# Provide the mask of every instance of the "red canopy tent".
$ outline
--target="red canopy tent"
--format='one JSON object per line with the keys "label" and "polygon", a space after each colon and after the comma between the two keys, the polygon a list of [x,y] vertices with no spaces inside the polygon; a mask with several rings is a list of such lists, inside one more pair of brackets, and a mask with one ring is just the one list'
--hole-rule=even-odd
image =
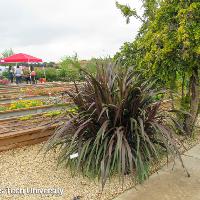
{"label": "red canopy tent", "polygon": [[[17,53],[19,54],[15,54],[11,56],[4,58],[0,60],[0,63],[30,63],[43,62],[42,59],[34,57],[30,55],[22,53]],[[44,71],[44,75],[46,79],[46,77],[45,70]]]}
{"label": "red canopy tent", "polygon": [[16,54],[13,55],[2,59],[1,61],[5,63],[20,63],[27,62],[25,63],[34,62],[42,62],[42,59],[31,56],[26,54],[20,53]]}

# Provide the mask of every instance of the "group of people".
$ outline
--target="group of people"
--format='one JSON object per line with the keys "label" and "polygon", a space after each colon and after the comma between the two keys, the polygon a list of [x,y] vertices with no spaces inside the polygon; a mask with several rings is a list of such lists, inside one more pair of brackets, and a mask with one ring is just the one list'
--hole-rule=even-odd
{"label": "group of people", "polygon": [[8,75],[10,82],[13,83],[14,81],[14,77],[16,80],[16,84],[21,84],[24,79],[28,85],[28,83],[32,84],[36,84],[37,82],[36,72],[35,72],[33,67],[29,68],[30,67],[23,67],[17,66],[15,70],[12,66],[9,66]]}

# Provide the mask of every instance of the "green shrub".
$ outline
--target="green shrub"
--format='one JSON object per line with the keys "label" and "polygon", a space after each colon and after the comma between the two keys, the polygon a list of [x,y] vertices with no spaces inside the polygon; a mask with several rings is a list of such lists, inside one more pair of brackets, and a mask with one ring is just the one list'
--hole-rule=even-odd
{"label": "green shrub", "polygon": [[83,68],[93,75],[96,75],[96,64],[97,60],[96,59],[92,59],[86,62],[88,63],[84,65]]}
{"label": "green shrub", "polygon": [[38,78],[44,78],[45,77],[44,72],[44,70],[40,68],[38,68],[35,70]]}
{"label": "green shrub", "polygon": [[47,81],[57,81],[58,80],[58,76],[57,71],[55,68],[48,68],[45,70]]}
{"label": "green shrub", "polygon": [[50,67],[45,67],[45,69],[37,69],[37,74],[38,78],[44,78],[44,74],[46,74],[47,81],[60,81],[69,82],[78,81],[82,81],[84,80],[84,76],[80,69],[82,67],[94,75],[96,72],[96,59],[94,59],[84,62],[87,64],[83,64],[78,60],[77,55],[75,55],[70,57],[68,56],[67,56],[61,59],[61,61],[58,66],[58,69],[57,69]]}
{"label": "green shrub", "polygon": [[58,76],[60,80],[65,82],[80,81],[82,79],[79,69],[73,68],[73,66],[67,66],[65,67],[61,67],[58,72]]}
{"label": "green shrub", "polygon": [[9,77],[9,73],[6,69],[6,71],[3,71],[2,75],[3,77],[8,79]]}
{"label": "green shrub", "polygon": [[79,61],[77,55],[75,55],[70,57],[68,56],[64,57],[59,64],[59,66],[58,75],[60,80],[63,81],[69,82],[74,81],[80,81],[84,78],[80,72],[80,70],[81,66]]}
{"label": "green shrub", "polygon": [[39,69],[36,71],[38,78],[45,78],[45,74],[46,76],[47,81],[51,82],[53,81],[57,81],[59,80],[57,70],[54,68],[46,68],[44,69]]}
{"label": "green shrub", "polygon": [[[61,147],[58,160],[59,164],[64,164],[73,170],[81,171],[84,175],[101,178],[103,187],[105,185],[107,178],[114,174],[118,173],[123,180],[124,175],[128,173],[135,177],[140,183],[148,177],[151,164],[156,160],[159,162],[160,155],[166,155],[171,154],[174,159],[177,155],[181,159],[177,145],[177,141],[174,137],[175,133],[174,128],[173,121],[164,111],[160,111],[160,107],[162,99],[158,100],[156,97],[160,92],[155,89],[153,82],[143,80],[142,77],[130,69],[127,70],[119,65],[111,63],[108,64],[102,63],[97,68],[97,73],[96,77],[84,71],[86,77],[86,81],[79,90],[76,86],[76,92],[68,92],[68,94],[73,100],[78,109],[76,114],[75,114],[57,130],[55,134],[49,141],[47,147],[47,151],[58,146]],[[78,152],[78,157],[74,159],[70,159],[70,155]]]}

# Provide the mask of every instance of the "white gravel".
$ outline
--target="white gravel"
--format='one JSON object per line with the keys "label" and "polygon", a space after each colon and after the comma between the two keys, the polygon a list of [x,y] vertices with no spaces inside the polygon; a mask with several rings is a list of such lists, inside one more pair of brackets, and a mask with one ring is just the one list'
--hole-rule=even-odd
{"label": "white gravel", "polygon": [[[95,200],[99,199],[103,200],[107,200],[111,199],[119,194],[123,191],[120,183],[118,178],[113,178],[106,186],[102,194],[101,191],[101,187],[100,183],[79,176],[72,177],[70,173],[67,169],[61,167],[57,168],[56,155],[53,151],[45,158],[43,153],[38,154],[39,151],[43,144],[39,144],[7,151],[0,153],[0,169],[1,173],[0,178],[0,200],[8,200],[6,199],[13,200],[40,200],[40,199],[44,200],[48,199],[53,200],[72,200],[76,196],[81,196],[80,200]],[[50,195],[48,196],[37,194],[27,194],[26,187],[30,192],[31,188],[48,189],[55,188],[64,190],[64,194],[61,196]],[[127,176],[123,189],[125,190],[133,186],[133,182]],[[12,188],[12,194],[8,193]],[[17,192],[22,194],[14,194],[13,192]]]}

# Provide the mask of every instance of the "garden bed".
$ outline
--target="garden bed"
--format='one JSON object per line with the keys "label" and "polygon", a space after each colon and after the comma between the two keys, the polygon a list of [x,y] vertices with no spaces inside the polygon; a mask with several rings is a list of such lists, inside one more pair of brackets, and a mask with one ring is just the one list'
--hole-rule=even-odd
{"label": "garden bed", "polygon": [[56,95],[60,93],[64,92],[71,89],[74,89],[74,86],[72,85],[68,85],[64,86],[57,86],[51,87],[39,86],[21,87],[17,89],[15,89],[9,90],[9,87],[8,90],[2,90],[0,92],[0,100],[15,99],[20,98],[26,96],[49,96]]}
{"label": "garden bed", "polygon": [[4,119],[0,120],[0,151],[6,150],[19,147],[26,145],[34,144],[39,143],[48,139],[50,135],[52,135],[54,130],[56,127],[56,125],[49,125],[53,117],[54,117],[60,114],[62,112],[57,111],[55,112],[50,112],[42,114],[36,115],[31,115],[18,118]]}
{"label": "garden bed", "polygon": [[49,137],[53,134],[55,127],[53,126],[48,128],[44,126],[45,127],[40,126],[42,127],[36,127],[23,130],[15,131],[16,132],[6,133],[0,134],[0,151],[4,151],[7,150],[24,146],[29,145],[35,144],[48,140]]}
{"label": "garden bed", "polygon": [[47,104],[45,101],[37,100],[18,100],[12,103],[10,103],[0,104],[0,111],[4,111],[15,110],[19,109],[28,108],[34,107],[43,106]]}
{"label": "garden bed", "polygon": [[53,95],[57,94],[61,92],[63,92],[67,90],[72,89],[72,86],[68,87],[70,86],[66,87],[60,87],[44,88],[29,88],[21,89],[21,94],[28,95],[39,95],[43,96],[48,95]]}
{"label": "garden bed", "polygon": [[27,96],[22,96],[16,97],[6,98],[0,99],[0,104],[7,104],[20,100],[41,100],[45,98],[48,98],[49,96],[32,95],[25,95]]}
{"label": "garden bed", "polygon": [[[25,116],[19,117],[6,118],[0,119],[0,151],[6,150],[14,148],[21,147],[25,145],[29,145],[39,143],[46,140],[53,134],[55,129],[62,121],[59,121],[55,123],[54,119],[58,117],[58,116],[62,114],[62,110],[56,110],[54,111],[50,111],[43,113],[31,115],[30,114]],[[70,106],[64,109],[68,112],[73,114],[74,110],[73,106]]]}
{"label": "garden bed", "polygon": [[0,131],[0,135],[2,134],[9,133],[21,130],[26,130],[39,126],[45,126],[50,119],[51,119],[49,116],[48,118],[46,114],[39,114],[34,116],[30,115],[23,117],[13,118],[9,119],[11,120],[7,119],[0,120],[0,127],[1,127]]}
{"label": "garden bed", "polygon": [[18,89],[16,88],[11,88],[13,87],[7,88],[1,88],[0,86],[0,92],[5,91],[9,91],[7,90],[12,91],[16,91]]}
{"label": "garden bed", "polygon": [[[75,84],[72,82],[48,82],[44,84],[42,84],[38,83],[33,85],[34,84],[27,84],[11,85],[0,85],[0,90],[9,89],[17,89],[21,88],[34,87],[44,87],[48,88],[55,87],[61,87],[72,86]],[[78,83],[78,85],[81,84],[83,83]]]}
{"label": "garden bed", "polygon": [[0,101],[1,99],[4,100],[5,99],[18,98],[22,95],[18,93],[13,93],[9,94],[5,93],[0,95]]}
{"label": "garden bed", "polygon": [[65,104],[51,105],[39,106],[28,108],[16,109],[14,110],[0,111],[0,119],[2,119],[12,117],[22,116],[26,115],[37,114],[46,112],[50,111],[61,110],[66,107],[69,103],[67,105],[67,103]]}
{"label": "garden bed", "polygon": [[6,91],[8,90],[2,90],[4,91],[0,91],[0,95],[9,94],[14,94],[18,92],[16,91],[8,91],[10,90]]}

